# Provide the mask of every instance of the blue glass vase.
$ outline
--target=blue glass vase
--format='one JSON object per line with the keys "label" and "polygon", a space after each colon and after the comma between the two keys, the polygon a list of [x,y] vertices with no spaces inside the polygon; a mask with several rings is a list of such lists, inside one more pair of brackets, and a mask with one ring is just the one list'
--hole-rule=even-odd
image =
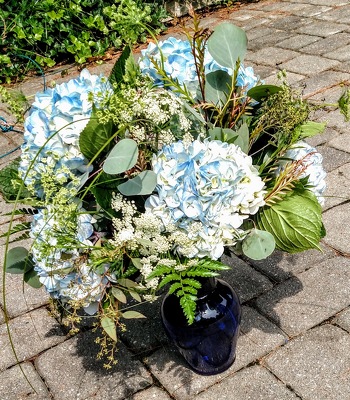
{"label": "blue glass vase", "polygon": [[221,280],[213,278],[202,279],[202,288],[199,290],[194,324],[188,325],[179,302],[179,298],[172,294],[164,298],[161,309],[161,316],[163,325],[168,336],[174,343],[191,368],[197,373],[204,375],[212,375],[221,373],[230,367],[235,360],[237,339],[239,334],[239,327],[241,319],[241,308],[239,298],[230,285]]}

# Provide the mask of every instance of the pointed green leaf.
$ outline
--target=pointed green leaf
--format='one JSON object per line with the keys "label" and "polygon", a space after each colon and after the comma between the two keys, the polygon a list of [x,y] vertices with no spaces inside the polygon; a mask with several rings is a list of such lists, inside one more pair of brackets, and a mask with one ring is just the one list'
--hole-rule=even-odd
{"label": "pointed green leaf", "polygon": [[130,139],[122,139],[116,144],[106,159],[103,167],[103,171],[108,174],[115,175],[126,171],[134,167],[137,161],[138,157],[138,148],[137,144],[134,140]]}
{"label": "pointed green leaf", "polygon": [[141,269],[143,265],[140,261],[140,258],[131,258],[131,260],[134,266],[139,270],[141,270]]}
{"label": "pointed green leaf", "polygon": [[110,318],[106,316],[105,316],[101,318],[101,325],[104,330],[108,335],[110,338],[116,342],[117,342],[116,327],[116,326],[113,320]]}
{"label": "pointed green leaf", "polygon": [[245,255],[250,258],[254,260],[261,260],[266,258],[271,255],[275,248],[275,240],[272,234],[266,231],[259,230],[253,229],[246,237],[243,241],[242,246],[242,250]]}
{"label": "pointed green leaf", "polygon": [[131,53],[131,49],[130,46],[126,46],[123,51],[122,53],[114,65],[111,72],[109,77],[109,81],[113,84],[114,83],[118,83],[123,82],[124,78],[126,61],[129,57]]}
{"label": "pointed green leaf", "polygon": [[152,171],[146,170],[148,171],[143,171],[135,177],[118,186],[120,193],[126,196],[143,195],[147,195],[152,193],[156,186],[157,180],[157,175]]}
{"label": "pointed green leaf", "polygon": [[[237,137],[232,138],[232,140],[226,140],[230,143],[232,143],[240,147],[243,152],[247,154],[248,154],[249,148],[249,129],[246,123],[243,123],[239,129],[238,130],[234,132]],[[234,136],[233,133],[232,136]]]}
{"label": "pointed green leaf", "polygon": [[254,99],[255,100],[260,102],[261,100],[270,96],[282,90],[282,88],[278,86],[272,85],[259,85],[254,87],[247,92],[247,96]]}
{"label": "pointed green leaf", "polygon": [[225,22],[216,26],[213,33],[208,40],[208,50],[209,52],[216,62],[222,66],[229,68],[235,68],[237,60],[243,61],[247,48],[247,36],[243,29],[240,28],[229,22]]}
{"label": "pointed green leaf", "polygon": [[226,102],[229,95],[232,82],[232,78],[230,76],[227,72],[220,70],[216,70],[218,71],[211,72],[206,75],[205,94],[205,101],[219,106],[223,106]]}
{"label": "pointed green leaf", "polygon": [[85,157],[89,160],[93,159],[96,154],[100,152],[101,148],[104,150],[100,154],[106,154],[111,148],[112,144],[106,145],[107,141],[112,137],[115,132],[113,121],[109,121],[105,124],[100,123],[96,115],[96,108],[94,105],[92,109],[92,114],[90,119],[88,123],[81,133],[79,137],[79,146],[81,151]]}
{"label": "pointed green leaf", "polygon": [[24,281],[32,287],[35,288],[39,288],[42,286],[43,286],[39,279],[39,277],[34,269],[31,269],[24,274]]}
{"label": "pointed green leaf", "polygon": [[315,195],[310,191],[305,189],[303,190],[295,190],[284,196],[283,200],[269,207],[264,207],[260,209],[257,215],[256,222],[259,229],[270,232],[275,238],[277,248],[290,253],[294,253],[314,248],[319,249],[319,242],[324,232],[322,221],[322,209]]}
{"label": "pointed green leaf", "polygon": [[120,278],[122,279],[118,279],[118,283],[122,286],[126,287],[127,288],[132,288],[138,286],[137,283],[129,279],[125,278]]}
{"label": "pointed green leaf", "polygon": [[118,288],[114,287],[112,287],[112,293],[115,298],[122,303],[127,303],[127,299],[126,296],[122,290]]}
{"label": "pointed green leaf", "polygon": [[300,139],[302,139],[314,136],[323,132],[326,126],[326,123],[322,123],[311,121],[306,121],[306,122],[296,128],[296,132],[298,133]]}
{"label": "pointed green leaf", "polygon": [[129,290],[129,293],[133,299],[137,301],[138,302],[142,302],[141,296],[135,291],[133,290]]}
{"label": "pointed green leaf", "polygon": [[147,318],[144,315],[139,312],[135,311],[127,311],[122,313],[122,317],[126,319],[134,319]]}
{"label": "pointed green leaf", "polygon": [[29,256],[29,253],[27,249],[23,247],[15,247],[17,248],[10,249],[7,254],[6,263],[6,272],[14,274],[23,274],[33,268],[33,263]]}

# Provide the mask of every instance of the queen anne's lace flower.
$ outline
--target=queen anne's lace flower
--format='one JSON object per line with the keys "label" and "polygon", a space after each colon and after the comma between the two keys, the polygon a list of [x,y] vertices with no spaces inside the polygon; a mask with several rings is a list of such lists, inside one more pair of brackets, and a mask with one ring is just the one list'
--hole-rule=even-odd
{"label": "queen anne's lace flower", "polygon": [[243,222],[248,216],[257,212],[260,206],[264,205],[264,184],[258,174],[257,169],[253,166],[251,157],[247,155],[236,145],[215,141],[207,141],[201,142],[197,140],[190,145],[185,147],[181,141],[165,147],[153,158],[153,169],[157,176],[157,189],[158,195],[151,196],[146,202],[146,211],[152,213],[162,220],[165,230],[168,225],[176,225],[177,229],[173,234],[178,245],[178,251],[185,256],[192,258],[208,256],[213,259],[217,259],[222,255],[225,245],[234,244],[239,237],[244,234],[240,228]]}
{"label": "queen anne's lace flower", "polygon": [[[195,94],[198,86],[198,80],[195,63],[191,47],[190,42],[171,37],[163,41],[159,41],[158,46],[151,42],[146,49],[141,51],[142,55],[139,63],[142,73],[150,76],[154,81],[157,86],[163,86],[162,78],[157,73],[152,60],[160,65],[164,65],[164,70],[169,77],[176,80],[181,84],[185,84],[187,88],[191,93]],[[246,91],[255,86],[259,82],[259,77],[255,76],[252,67],[245,68],[242,64],[238,70],[237,86],[244,87]],[[219,70],[227,71],[231,76],[233,70],[222,66],[217,63],[206,48],[205,52],[204,65],[206,74]]]}
{"label": "queen anne's lace flower", "polygon": [[284,169],[286,165],[292,161],[298,161],[302,160],[302,164],[306,167],[304,172],[298,178],[303,178],[308,177],[308,187],[316,196],[321,206],[326,202],[322,195],[326,188],[326,183],[325,181],[326,173],[322,166],[323,156],[314,148],[303,141],[299,141],[286,151],[279,163],[278,169],[276,171],[277,175]]}
{"label": "queen anne's lace flower", "polygon": [[83,70],[78,78],[56,86],[56,87],[37,94],[29,115],[25,122],[24,144],[22,146],[22,154],[19,169],[19,175],[25,181],[26,185],[33,189],[37,195],[42,196],[43,194],[40,182],[41,175],[47,164],[51,165],[55,170],[65,166],[78,176],[87,171],[87,161],[80,151],[79,144],[79,135],[87,124],[92,111],[92,104],[98,105],[102,98],[113,92],[106,78],[90,74],[87,70]]}

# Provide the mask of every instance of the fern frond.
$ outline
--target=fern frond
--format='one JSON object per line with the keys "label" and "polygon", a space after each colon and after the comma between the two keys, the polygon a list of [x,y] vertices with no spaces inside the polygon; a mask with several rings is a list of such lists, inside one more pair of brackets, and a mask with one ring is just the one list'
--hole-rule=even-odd
{"label": "fern frond", "polygon": [[17,224],[14,226],[7,232],[1,235],[0,234],[0,238],[15,234],[19,232],[25,231],[29,229],[31,224],[30,222],[24,222],[26,223],[21,223]]}
{"label": "fern frond", "polygon": [[188,324],[192,324],[194,321],[194,317],[196,306],[196,297],[189,294],[184,294],[180,299],[180,304],[183,310],[185,316],[187,320]]}
{"label": "fern frond", "polygon": [[167,284],[173,281],[180,281],[181,279],[180,275],[175,273],[173,273],[164,277],[159,284],[159,286],[157,287],[161,288],[165,286]]}
{"label": "fern frond", "polygon": [[172,294],[182,287],[181,283],[180,282],[176,282],[172,284],[169,288],[168,293],[171,294]]}

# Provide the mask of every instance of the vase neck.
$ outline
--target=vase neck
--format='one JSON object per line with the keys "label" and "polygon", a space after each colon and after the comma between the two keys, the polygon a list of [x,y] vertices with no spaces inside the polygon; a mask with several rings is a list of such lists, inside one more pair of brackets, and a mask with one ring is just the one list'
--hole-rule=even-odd
{"label": "vase neck", "polygon": [[205,297],[212,292],[216,288],[217,284],[217,280],[215,277],[211,277],[209,278],[200,278],[197,280],[201,283],[201,287],[198,291],[197,296],[198,299],[201,299]]}

